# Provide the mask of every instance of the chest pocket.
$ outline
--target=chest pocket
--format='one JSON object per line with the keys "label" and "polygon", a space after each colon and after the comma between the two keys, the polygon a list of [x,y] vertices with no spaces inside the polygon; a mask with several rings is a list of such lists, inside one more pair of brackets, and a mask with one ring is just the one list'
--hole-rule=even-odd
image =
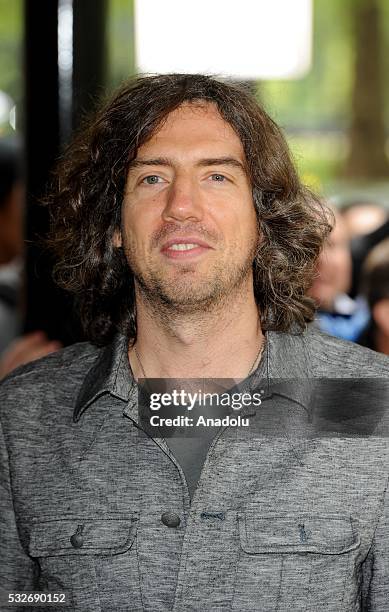
{"label": "chest pocket", "polygon": [[271,514],[261,515],[251,510],[238,515],[240,551],[233,610],[248,611],[253,612],[257,610],[263,612],[292,609],[297,612],[312,610],[339,611],[344,597],[345,586],[353,581],[355,561],[360,543],[360,539],[351,517],[337,514],[315,515],[306,513],[296,514]]}
{"label": "chest pocket", "polygon": [[67,606],[60,610],[90,610],[95,612],[116,610],[132,597],[134,604],[133,610],[142,610],[139,599],[140,586],[135,542],[139,518],[138,513],[132,513],[128,515],[115,515],[108,518],[68,517],[61,519],[36,519],[31,526],[29,549],[30,555],[38,560],[40,568],[40,588],[57,593],[66,593]]}

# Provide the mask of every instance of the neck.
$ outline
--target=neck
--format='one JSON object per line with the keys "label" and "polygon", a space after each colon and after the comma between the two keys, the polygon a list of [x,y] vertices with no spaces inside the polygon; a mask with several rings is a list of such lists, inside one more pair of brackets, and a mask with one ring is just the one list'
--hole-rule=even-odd
{"label": "neck", "polygon": [[130,349],[130,360],[134,374],[137,378],[146,374],[148,378],[227,378],[238,379],[245,378],[253,365],[263,340],[263,336],[259,321],[258,310],[250,282],[246,291],[241,288],[233,295],[203,312],[173,312],[165,306],[151,303],[137,288],[136,294],[138,331],[136,345],[141,364],[132,349]]}

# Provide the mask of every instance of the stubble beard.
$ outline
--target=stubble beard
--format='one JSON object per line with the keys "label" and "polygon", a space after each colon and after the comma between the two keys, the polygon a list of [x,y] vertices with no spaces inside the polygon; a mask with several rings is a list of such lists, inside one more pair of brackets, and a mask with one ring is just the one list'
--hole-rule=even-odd
{"label": "stubble beard", "polygon": [[145,301],[152,307],[155,312],[163,311],[165,315],[195,315],[221,309],[236,299],[238,293],[252,275],[253,263],[257,250],[257,242],[253,240],[252,246],[244,260],[231,262],[230,258],[227,264],[223,262],[213,264],[211,268],[202,274],[197,272],[195,264],[182,265],[176,274],[170,276],[156,266],[151,264],[142,270],[130,253],[127,253],[127,260],[135,278],[135,284]]}

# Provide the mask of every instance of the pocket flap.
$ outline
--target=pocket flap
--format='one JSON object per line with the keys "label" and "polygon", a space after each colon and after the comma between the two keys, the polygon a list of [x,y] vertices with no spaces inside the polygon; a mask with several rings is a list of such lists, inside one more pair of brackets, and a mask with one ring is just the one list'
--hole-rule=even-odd
{"label": "pocket flap", "polygon": [[67,555],[114,555],[127,551],[131,546],[135,537],[139,518],[138,513],[131,513],[130,516],[99,519],[82,518],[38,519],[31,526],[29,549],[31,556],[36,557]]}
{"label": "pocket flap", "polygon": [[361,543],[350,516],[333,514],[323,515],[313,515],[305,513],[299,514],[277,514],[257,515],[252,511],[238,514],[240,541],[244,551],[251,554],[272,553],[303,553],[342,554],[357,548]]}

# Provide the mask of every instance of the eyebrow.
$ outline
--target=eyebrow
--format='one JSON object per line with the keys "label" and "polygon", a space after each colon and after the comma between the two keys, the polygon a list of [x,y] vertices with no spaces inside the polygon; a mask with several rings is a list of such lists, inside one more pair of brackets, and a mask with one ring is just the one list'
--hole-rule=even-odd
{"label": "eyebrow", "polygon": [[[208,158],[201,159],[196,162],[196,166],[200,167],[217,166],[221,166],[221,165],[234,167],[246,173],[245,165],[235,157],[225,156],[226,157]],[[128,169],[130,170],[146,166],[160,166],[173,167],[174,163],[171,159],[164,157],[157,158],[136,159],[131,162]]]}

